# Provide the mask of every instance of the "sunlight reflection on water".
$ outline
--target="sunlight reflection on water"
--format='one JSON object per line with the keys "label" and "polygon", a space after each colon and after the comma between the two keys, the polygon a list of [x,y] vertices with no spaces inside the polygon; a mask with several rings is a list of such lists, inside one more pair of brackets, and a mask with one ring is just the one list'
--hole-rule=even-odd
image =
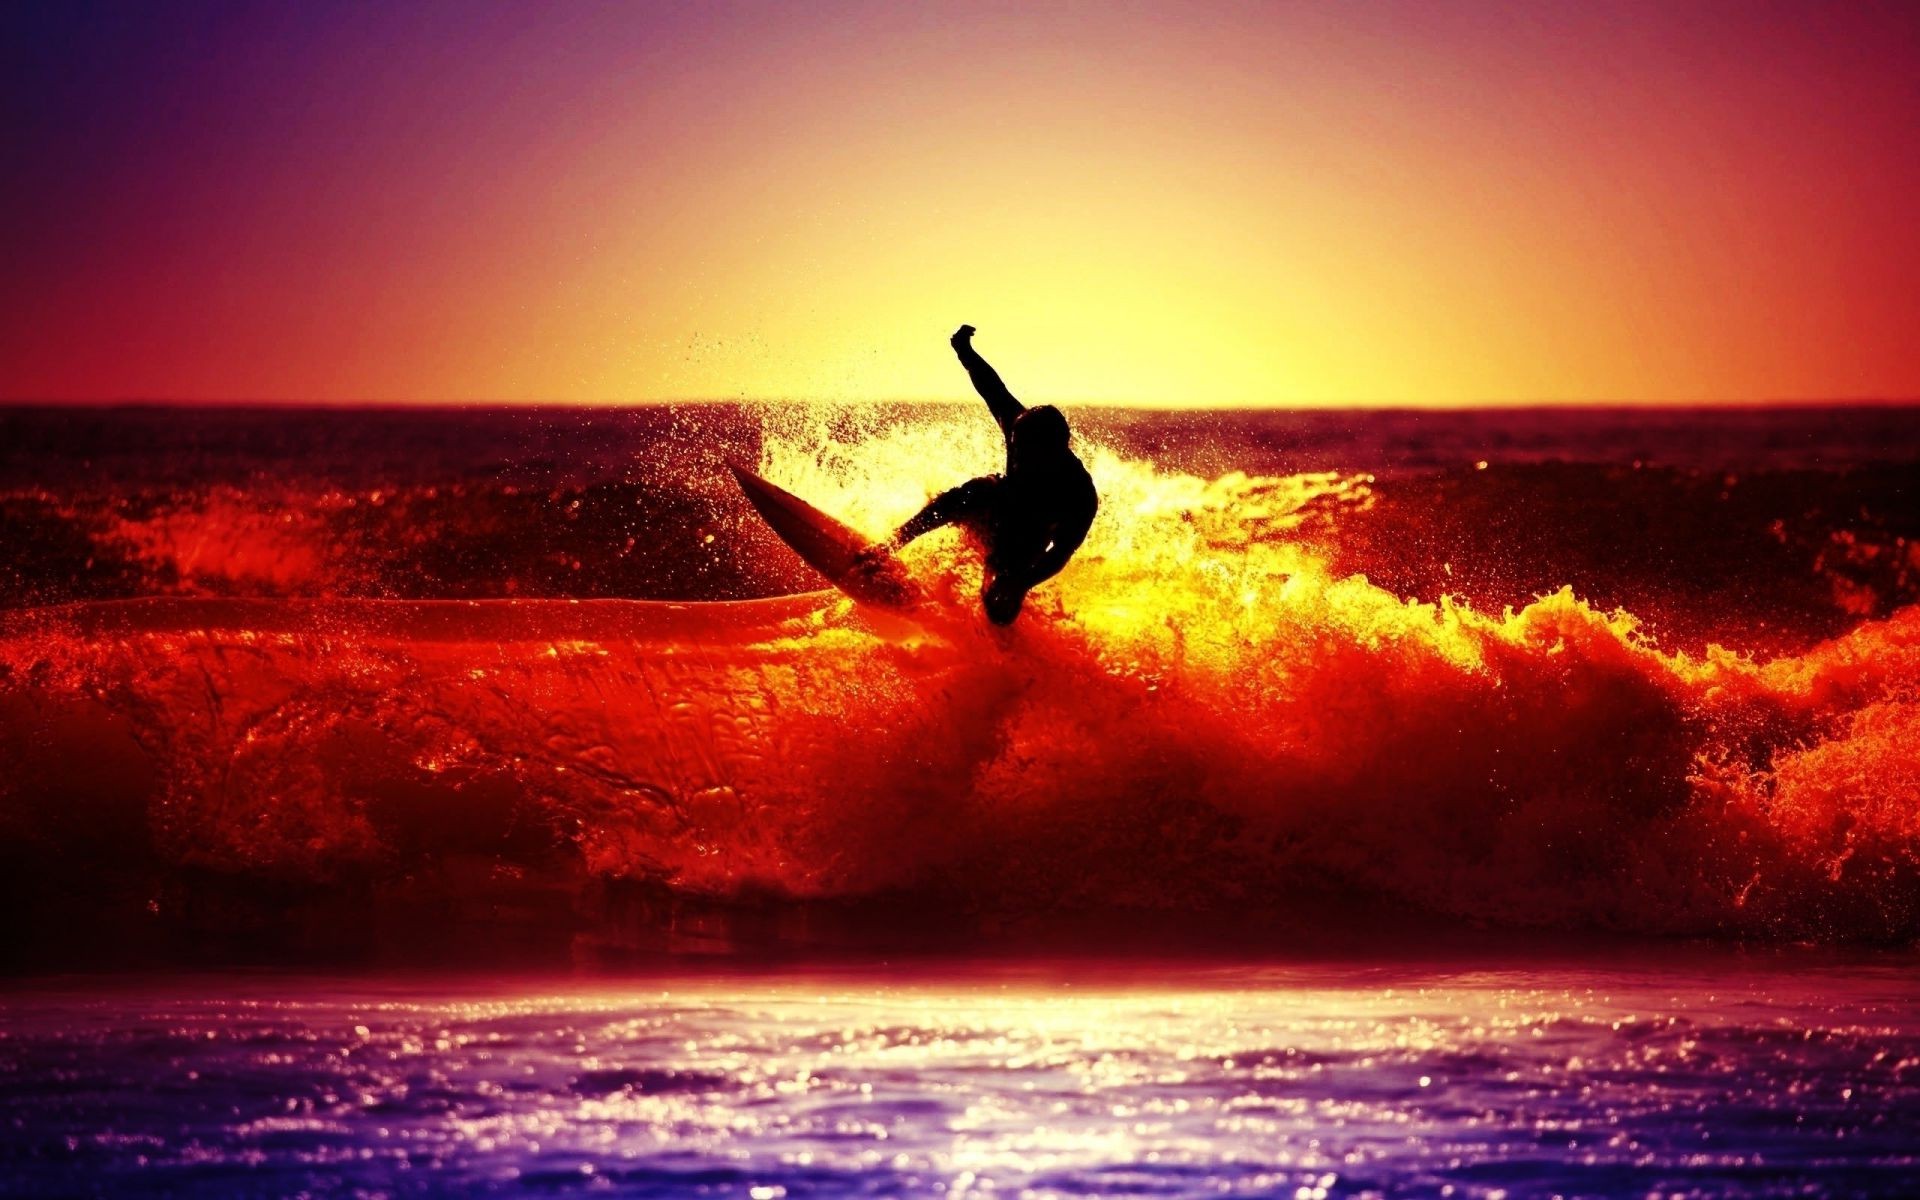
{"label": "sunlight reflection on water", "polygon": [[1173,969],[1146,964],[1067,977],[990,971],[942,978],[884,978],[869,972],[716,976],[548,986],[230,978],[75,990],[34,987],[9,996],[0,1055],[0,1184],[10,1191],[389,1194],[603,1190],[635,1195],[1155,1194],[1332,1196],[1403,1194],[1899,1194],[1920,1179],[1920,1028],[1909,964],[1892,961],[1728,972],[1548,967],[1509,971],[1360,968]]}

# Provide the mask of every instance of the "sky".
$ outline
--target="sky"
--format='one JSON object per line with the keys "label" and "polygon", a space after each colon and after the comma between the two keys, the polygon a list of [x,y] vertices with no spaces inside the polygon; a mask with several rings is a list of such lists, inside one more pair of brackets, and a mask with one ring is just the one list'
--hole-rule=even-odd
{"label": "sky", "polygon": [[0,199],[0,396],[15,399],[634,402],[669,399],[962,399],[968,392],[945,339],[963,321],[1023,400],[1189,406],[1915,398],[1920,385],[1920,5],[1738,2],[1223,4],[180,3],[7,5],[0,13],[5,170]]}

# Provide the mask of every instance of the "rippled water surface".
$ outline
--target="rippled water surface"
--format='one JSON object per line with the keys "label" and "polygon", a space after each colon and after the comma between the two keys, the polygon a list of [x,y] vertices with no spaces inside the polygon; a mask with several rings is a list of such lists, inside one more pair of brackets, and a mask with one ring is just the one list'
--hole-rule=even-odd
{"label": "rippled water surface", "polygon": [[0,1192],[239,1195],[613,1192],[632,1195],[801,1196],[854,1195],[1901,1195],[1920,1189],[1920,1021],[1911,959],[1747,958],[1716,951],[1697,961],[1487,969],[1421,966],[890,968],[526,983],[331,980],[261,976],[16,985],[5,999],[0,1051]]}

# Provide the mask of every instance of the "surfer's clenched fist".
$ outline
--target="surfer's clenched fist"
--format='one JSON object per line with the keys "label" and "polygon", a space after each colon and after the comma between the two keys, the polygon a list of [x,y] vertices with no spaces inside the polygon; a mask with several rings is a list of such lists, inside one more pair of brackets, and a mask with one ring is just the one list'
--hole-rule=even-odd
{"label": "surfer's clenched fist", "polygon": [[968,343],[976,331],[975,327],[969,324],[964,324],[950,337],[950,343],[956,350]]}

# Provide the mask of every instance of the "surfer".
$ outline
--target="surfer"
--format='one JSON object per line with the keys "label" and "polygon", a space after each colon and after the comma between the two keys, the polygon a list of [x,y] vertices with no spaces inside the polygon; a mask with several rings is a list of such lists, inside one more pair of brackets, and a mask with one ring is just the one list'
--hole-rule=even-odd
{"label": "surfer", "polygon": [[1028,408],[1016,399],[992,367],[972,348],[973,326],[964,324],[951,336],[952,347],[1001,428],[1006,446],[1006,468],[1003,474],[980,476],[939,494],[899,528],[890,542],[875,548],[876,554],[890,552],[942,526],[959,522],[981,539],[986,550],[983,607],[990,621],[1004,625],[1015,620],[1029,590],[1060,572],[1081,544],[1097,511],[1097,494],[1089,474],[1070,447],[1067,419],[1052,405]]}

